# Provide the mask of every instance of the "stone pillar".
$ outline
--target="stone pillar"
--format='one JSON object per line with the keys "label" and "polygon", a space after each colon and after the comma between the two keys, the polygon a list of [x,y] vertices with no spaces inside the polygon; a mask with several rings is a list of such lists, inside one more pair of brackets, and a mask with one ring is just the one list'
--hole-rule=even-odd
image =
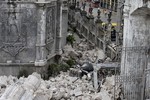
{"label": "stone pillar", "polygon": [[[89,19],[89,25],[88,25],[88,33],[87,33],[87,39],[89,39],[89,40],[91,39],[92,42],[95,44],[95,40],[93,40],[93,36],[92,37],[90,37],[90,32],[92,32],[93,28],[92,27],[94,23],[94,16],[92,14],[88,16],[88,19]],[[91,38],[92,38],[92,39]]]}
{"label": "stone pillar", "polygon": [[38,16],[37,21],[37,34],[36,49],[36,57],[35,66],[42,66],[46,64],[46,60],[45,47],[46,43],[45,45],[46,30],[46,6],[45,6],[46,4],[42,2],[37,2],[37,9],[38,7],[37,11],[38,13],[37,18]]}
{"label": "stone pillar", "polygon": [[61,17],[59,16],[61,16],[60,12],[61,8],[61,0],[57,0],[57,9],[56,7],[57,11],[56,26],[57,24],[56,29],[56,54],[59,55],[62,53],[61,44],[61,39],[62,35],[60,31],[60,27],[61,27],[60,21]]}
{"label": "stone pillar", "polygon": [[60,26],[61,24],[60,29],[60,30],[62,37],[62,39],[61,44],[62,42],[61,46],[61,47],[65,46],[66,42],[67,33],[68,25],[68,12],[67,1],[65,0],[63,0],[63,3],[61,7],[61,13],[60,17],[61,15],[60,22]]}
{"label": "stone pillar", "polygon": [[[124,36],[123,43],[123,47],[127,47],[126,43],[127,44],[126,42],[128,41],[126,40],[128,35],[130,34],[129,31],[129,23],[130,25],[129,18],[129,7],[126,7],[124,10],[124,32],[123,30]],[[121,73],[123,74],[127,73],[124,71],[126,71],[125,62],[126,64],[125,59],[125,54],[126,54],[125,50],[122,50],[122,56],[121,69]],[[131,41],[130,40],[130,42],[131,42]]]}
{"label": "stone pillar", "polygon": [[106,53],[106,48],[107,46],[106,41],[107,43],[106,39],[106,35],[104,35],[103,40],[103,48],[102,48],[105,55]]}
{"label": "stone pillar", "polygon": [[117,6],[117,16],[119,16],[118,20],[117,21],[117,31],[122,33],[122,31],[123,31],[121,27],[122,27],[123,21],[123,12],[124,4],[123,6],[124,0],[119,0],[121,1],[115,2],[118,3]]}
{"label": "stone pillar", "polygon": [[94,83],[94,87],[97,92],[98,89],[98,82],[97,69],[96,68],[97,66],[94,67],[93,75]]}
{"label": "stone pillar", "polygon": [[[99,32],[99,28],[102,27],[102,19],[101,21],[100,16],[101,12],[99,8],[98,9],[97,14],[97,18],[95,22],[96,26],[96,30],[95,39],[95,43],[98,47],[100,46],[96,44],[98,44],[97,37],[98,39],[98,34],[101,34]],[[102,49],[102,48],[101,47],[101,49]]]}

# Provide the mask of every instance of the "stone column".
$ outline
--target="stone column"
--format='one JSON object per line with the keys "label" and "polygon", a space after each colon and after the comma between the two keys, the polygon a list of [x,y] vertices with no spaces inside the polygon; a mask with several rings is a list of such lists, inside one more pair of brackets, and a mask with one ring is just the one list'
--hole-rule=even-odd
{"label": "stone column", "polygon": [[107,46],[106,41],[107,43],[106,39],[106,35],[104,35],[103,40],[103,48],[102,48],[105,55],[106,53],[106,48]]}
{"label": "stone column", "polygon": [[116,3],[118,3],[117,8],[117,16],[119,17],[117,21],[117,31],[122,33],[122,31],[123,31],[121,27],[122,27],[123,21],[123,13],[124,3],[123,5],[124,1],[125,0],[121,0]]}
{"label": "stone column", "polygon": [[[98,9],[97,14],[97,18],[95,22],[96,26],[96,30],[95,39],[95,43],[99,48],[99,45],[97,40],[99,35],[97,34],[100,34],[99,29],[101,26],[102,28],[102,19],[101,21],[100,16],[101,12],[99,8]],[[102,48],[101,47],[101,49],[102,49]],[[98,45],[97,45],[97,44],[98,44]]]}
{"label": "stone column", "polygon": [[[127,40],[127,36],[129,33],[129,23],[130,25],[129,18],[129,7],[125,7],[127,8],[124,8],[124,32],[123,30],[124,36],[123,43],[123,47],[127,47],[126,42],[127,42],[126,38]],[[124,50],[122,50],[122,56],[121,69],[121,74],[125,74],[126,73],[125,70],[126,70],[125,67],[126,69],[125,64],[126,63],[125,60],[126,55],[125,57],[126,52],[125,52],[125,48],[123,48]],[[131,41],[130,40],[130,42],[131,42]]]}
{"label": "stone column", "polygon": [[65,46],[66,42],[67,33],[68,25],[68,13],[67,0],[63,0],[63,2],[61,3],[63,3],[61,7],[61,12],[60,19],[60,23],[61,27],[60,25],[60,31],[61,33],[60,34],[62,35],[62,39],[61,44],[62,42],[61,47]]}
{"label": "stone column", "polygon": [[93,79],[94,83],[93,81],[94,84],[93,84],[96,91],[98,90],[98,80],[97,71],[96,67],[98,66],[94,66],[93,77],[94,81]]}
{"label": "stone column", "polygon": [[35,66],[44,66],[46,63],[45,45],[47,44],[45,44],[46,30],[46,4],[43,2],[38,2],[36,3],[37,5],[37,13],[38,11],[37,20],[37,34],[36,49],[36,57]]}
{"label": "stone column", "polygon": [[[95,44],[95,40],[93,40],[93,34],[92,37],[90,37],[90,34],[92,34],[90,32],[92,32],[93,28],[92,26],[94,25],[94,16],[91,14],[88,16],[88,19],[89,19],[89,23],[88,23],[89,25],[88,25],[88,33],[87,33],[87,39],[90,39],[86,41],[88,41],[91,42],[89,41],[91,39],[91,41]],[[92,38],[92,39],[91,39]]]}
{"label": "stone column", "polygon": [[61,44],[61,39],[62,35],[60,31],[60,27],[61,27],[60,21],[61,17],[60,18],[61,14],[60,12],[61,8],[61,0],[57,0],[57,7],[56,5],[57,9],[56,7],[57,11],[57,15],[56,18],[57,16],[56,21],[56,26],[57,24],[56,29],[56,54],[59,55],[62,53]]}

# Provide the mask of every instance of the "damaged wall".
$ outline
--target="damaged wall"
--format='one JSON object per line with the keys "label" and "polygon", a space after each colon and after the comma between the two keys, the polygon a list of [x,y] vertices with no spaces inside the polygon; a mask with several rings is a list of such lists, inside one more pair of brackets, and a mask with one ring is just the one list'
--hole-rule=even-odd
{"label": "damaged wall", "polygon": [[[144,73],[144,70],[147,69],[148,58],[147,57],[147,49],[149,49],[150,37],[150,33],[149,35],[150,29],[150,16],[149,18],[150,12],[150,8],[144,4],[141,0],[126,0],[124,10],[124,31],[122,55],[121,72],[123,76],[128,77],[128,76],[131,78],[131,82],[127,82],[126,84],[125,91],[127,93],[131,93],[129,92],[136,93],[133,95],[132,93],[128,99],[137,100],[142,100],[141,98],[143,94],[142,93],[142,88],[143,82],[142,84],[143,79],[138,77],[143,77]],[[138,80],[134,79],[136,78],[140,79]],[[148,2],[147,4],[149,4]],[[128,86],[128,90],[127,88]]]}
{"label": "damaged wall", "polygon": [[[29,67],[34,71],[38,71],[42,69],[43,69],[43,67],[48,65],[50,61],[56,54],[60,52],[61,48],[61,42],[65,42],[61,40],[61,36],[60,34],[62,33],[60,27],[62,27],[62,29],[68,27],[60,25],[60,19],[65,16],[63,15],[60,16],[62,1],[58,0],[53,0],[42,1],[30,0],[26,1],[22,0],[22,1],[11,0],[7,1],[8,0],[2,0],[4,1],[0,1],[0,36],[1,34],[0,41],[0,75],[17,75],[19,70],[23,68],[28,69]],[[67,30],[63,30],[64,33],[67,33]],[[9,69],[11,70],[6,70]]]}

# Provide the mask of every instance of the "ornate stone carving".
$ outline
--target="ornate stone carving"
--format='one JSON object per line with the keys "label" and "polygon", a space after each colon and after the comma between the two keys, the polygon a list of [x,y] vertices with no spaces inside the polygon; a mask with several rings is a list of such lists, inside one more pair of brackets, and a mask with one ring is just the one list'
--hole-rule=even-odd
{"label": "ornate stone carving", "polygon": [[55,17],[55,6],[52,6],[47,8],[47,12],[46,21],[47,19],[46,28],[46,47],[50,54],[51,52],[51,51],[54,45],[55,31],[55,19],[54,21]]}
{"label": "ornate stone carving", "polygon": [[130,12],[130,8],[128,6],[124,7],[124,11],[123,9],[124,13],[124,17],[128,17]]}
{"label": "ornate stone carving", "polygon": [[2,50],[8,53],[12,56],[14,57],[21,51],[25,48],[26,44],[26,37],[24,35],[27,33],[25,32],[22,33],[21,30],[21,20],[20,20],[21,18],[20,13],[7,12],[7,10],[5,14],[9,14],[7,16],[7,20],[5,20],[3,28],[4,34],[5,32],[4,38],[2,44]]}

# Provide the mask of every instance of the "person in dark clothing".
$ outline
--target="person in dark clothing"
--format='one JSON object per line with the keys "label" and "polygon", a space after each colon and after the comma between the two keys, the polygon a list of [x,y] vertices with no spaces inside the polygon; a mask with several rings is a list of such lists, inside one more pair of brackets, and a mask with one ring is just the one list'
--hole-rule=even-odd
{"label": "person in dark clothing", "polygon": [[86,6],[86,1],[85,1],[82,6],[83,8],[84,11]]}
{"label": "person in dark clothing", "polygon": [[114,26],[112,27],[111,36],[111,41],[116,41],[116,30]]}
{"label": "person in dark clothing", "polygon": [[92,6],[90,9],[89,7],[89,13],[92,14],[93,10]]}
{"label": "person in dark clothing", "polygon": [[85,75],[86,75],[94,70],[94,68],[92,64],[93,63],[87,62],[86,62],[81,66],[82,76]]}

